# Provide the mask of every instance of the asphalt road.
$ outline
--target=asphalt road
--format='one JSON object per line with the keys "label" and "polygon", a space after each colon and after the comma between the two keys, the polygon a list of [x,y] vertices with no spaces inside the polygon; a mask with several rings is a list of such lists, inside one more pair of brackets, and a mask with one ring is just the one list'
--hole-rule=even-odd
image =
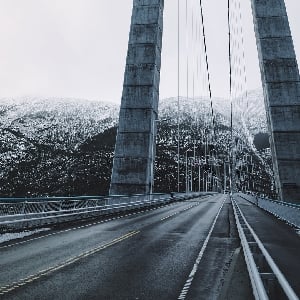
{"label": "asphalt road", "polygon": [[[295,229],[267,212],[261,209],[237,195],[234,196],[246,219],[264,245],[275,262],[297,295],[300,296],[300,241],[299,235],[296,233]],[[251,197],[247,195],[246,197]]]}
{"label": "asphalt road", "polygon": [[0,246],[0,299],[122,299],[216,299],[220,291],[234,251],[239,245],[230,202],[227,196],[221,194],[177,203],[153,210],[104,221],[99,220],[59,230],[54,230],[19,241],[12,241],[4,246]]}

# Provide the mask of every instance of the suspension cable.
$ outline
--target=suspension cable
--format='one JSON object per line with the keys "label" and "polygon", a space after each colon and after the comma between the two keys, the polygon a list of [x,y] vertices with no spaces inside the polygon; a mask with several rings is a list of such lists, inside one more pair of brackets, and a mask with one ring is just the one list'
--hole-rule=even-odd
{"label": "suspension cable", "polygon": [[[245,49],[244,37],[244,33],[242,24],[241,23],[240,29],[241,38],[242,50],[243,69],[244,77],[244,82],[245,94],[246,102],[247,110],[249,106],[248,101],[248,93],[247,88],[248,82],[246,66]],[[240,22],[242,22],[242,13],[241,6],[241,2],[240,0],[238,1],[239,13],[239,18]]]}
{"label": "suspension cable", "polygon": [[212,117],[213,135],[214,141],[215,139],[215,118],[213,104],[211,87],[210,76],[208,60],[207,47],[206,39],[204,22],[204,18],[203,9],[202,0],[199,0],[201,17],[202,29],[203,39],[205,55],[205,60],[207,76],[208,86],[210,102],[211,112]]}
{"label": "suspension cable", "polygon": [[188,101],[189,95],[189,45],[188,28],[188,0],[186,0],[186,76],[187,74],[186,81],[186,85],[187,99]]}
{"label": "suspension cable", "polygon": [[231,51],[232,53],[231,44],[231,37],[230,18],[230,0],[228,0],[228,43],[229,47],[228,51],[229,55],[229,88],[230,106],[230,125],[231,139],[232,141],[233,133],[233,114],[232,95],[232,60]]}
{"label": "suspension cable", "polygon": [[177,64],[178,71],[178,76],[177,81],[178,79],[177,85],[178,83],[177,89],[178,87],[177,100],[177,158],[177,188],[178,194],[180,191],[180,0],[178,0],[178,21],[177,19],[178,25],[178,29],[177,27],[178,33],[178,43],[177,47],[178,55],[178,66]]}
{"label": "suspension cable", "polygon": [[230,15],[230,0],[228,0],[228,8],[227,6],[228,12],[228,19],[227,17],[228,25],[228,44],[229,64],[229,87],[230,107],[230,150],[229,148],[230,155],[229,153],[230,160],[229,164],[230,170],[229,174],[230,182],[230,189],[232,193],[233,169],[232,171],[233,166],[232,162],[233,154],[232,156],[233,144],[233,115],[232,94],[232,59],[231,55],[232,51],[231,46],[231,36]]}

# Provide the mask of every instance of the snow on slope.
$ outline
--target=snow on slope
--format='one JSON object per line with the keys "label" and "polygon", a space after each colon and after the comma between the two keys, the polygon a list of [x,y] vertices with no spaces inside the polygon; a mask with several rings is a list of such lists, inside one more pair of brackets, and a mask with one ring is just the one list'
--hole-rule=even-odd
{"label": "snow on slope", "polygon": [[[260,132],[267,132],[266,115],[264,105],[263,94],[262,90],[255,90],[247,92],[247,95],[243,95],[242,99],[237,99],[233,100],[233,125],[238,131],[241,126],[241,116],[244,116],[246,126],[250,133],[254,135]],[[211,106],[210,99],[206,98],[200,98],[198,97],[194,99],[184,97],[180,97],[180,117],[183,122],[187,118],[194,118],[196,121],[200,116],[203,121],[209,122],[211,118]],[[229,125],[230,115],[230,102],[228,99],[218,98],[212,98],[213,109],[218,121],[225,125]],[[177,104],[177,97],[171,98],[160,100],[159,113],[159,118],[165,119],[171,116],[177,116],[178,107]]]}
{"label": "snow on slope", "polygon": [[[75,99],[43,98],[26,98],[14,99],[0,99],[0,195],[23,195],[26,191],[33,195],[58,195],[75,192],[82,194],[87,192],[106,193],[110,178],[115,130],[118,121],[119,105],[109,103]],[[261,91],[250,91],[248,95],[248,103],[242,101],[240,110],[235,106],[235,115],[234,125],[236,133],[243,132],[239,136],[244,139],[248,136],[249,141],[253,140],[253,136],[259,132],[266,132],[266,122]],[[201,129],[209,124],[211,120],[210,100],[206,98],[187,99],[181,96],[180,101],[180,121],[184,128],[182,132],[187,142],[191,139],[191,128],[198,134]],[[159,119],[169,121],[164,123],[165,129],[165,145],[172,145],[177,128],[177,97],[160,100],[159,111]],[[229,138],[228,127],[230,123],[230,104],[228,100],[219,98],[213,98],[213,104],[217,122],[222,128],[219,132],[219,147],[224,150],[228,144]],[[240,115],[245,116],[245,122],[240,122]],[[79,190],[74,189],[80,186]]]}
{"label": "snow on slope", "polygon": [[[77,99],[41,98],[33,98],[3,99],[0,99],[0,130],[5,131],[9,130],[10,134],[14,134],[18,133],[20,137],[37,140],[42,144],[53,144],[62,147],[73,147],[87,139],[117,124],[119,108],[117,104]],[[233,102],[234,116],[238,125],[241,112],[245,117],[246,126],[252,134],[266,131],[266,121],[264,108],[262,91],[256,90],[248,92],[247,100],[242,101],[240,107]],[[187,99],[180,96],[180,117],[182,121],[191,117],[197,120],[201,119],[209,122],[211,114],[210,101],[208,98],[203,98]],[[177,97],[160,100],[159,109],[159,119],[172,118],[175,122],[177,115]],[[213,106],[216,116],[223,122],[228,124],[230,117],[230,105],[229,100],[219,98],[213,98]]]}
{"label": "snow on slope", "polygon": [[[19,98],[17,99],[0,99],[0,160],[1,166],[8,165],[14,160],[24,158],[30,149],[35,149],[45,146],[53,149],[68,150],[75,150],[88,139],[112,127],[117,125],[118,119],[119,105],[110,103],[77,99],[41,98]],[[247,99],[234,101],[234,125],[236,132],[242,128],[249,141],[253,140],[253,136],[259,132],[266,132],[266,121],[263,103],[262,90],[248,91]],[[211,115],[210,100],[206,98],[187,99],[181,96],[180,101],[180,119],[182,123],[187,122],[202,125],[211,123]],[[229,100],[218,98],[213,98],[213,105],[216,117],[217,123],[229,126],[230,118],[230,105]],[[171,120],[174,125],[177,121],[177,97],[161,100],[159,107],[159,118]],[[240,106],[235,104],[239,102]]]}
{"label": "snow on slope", "polygon": [[80,143],[106,129],[116,125],[118,109],[116,105],[109,103],[76,99],[70,99],[48,98],[43,99],[33,98],[21,98],[17,99],[0,99],[0,130],[4,131],[21,139],[35,140],[42,144],[53,145],[54,147],[63,148],[75,147]]}

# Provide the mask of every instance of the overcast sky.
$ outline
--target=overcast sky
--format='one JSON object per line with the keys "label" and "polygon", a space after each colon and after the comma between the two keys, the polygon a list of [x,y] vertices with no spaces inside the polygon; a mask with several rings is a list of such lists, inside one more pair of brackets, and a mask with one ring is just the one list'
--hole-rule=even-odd
{"label": "overcast sky", "polygon": [[[41,96],[71,97],[120,102],[132,5],[133,0],[0,0],[0,97]],[[228,96],[228,65],[226,11],[227,0],[203,0],[208,44],[208,56],[212,80],[213,96]],[[160,94],[163,98],[177,95],[177,0],[165,0],[164,36]],[[243,9],[248,85],[248,89],[253,89],[260,86],[260,79],[250,6],[250,0],[242,0]],[[298,61],[300,56],[300,20],[298,16],[300,9],[300,0],[286,0],[286,3]],[[181,83],[181,94],[185,95],[184,79],[185,75],[182,70]],[[182,63],[186,60],[184,52],[185,44],[182,42]],[[183,6],[186,1],[182,0],[182,22],[184,22]]]}

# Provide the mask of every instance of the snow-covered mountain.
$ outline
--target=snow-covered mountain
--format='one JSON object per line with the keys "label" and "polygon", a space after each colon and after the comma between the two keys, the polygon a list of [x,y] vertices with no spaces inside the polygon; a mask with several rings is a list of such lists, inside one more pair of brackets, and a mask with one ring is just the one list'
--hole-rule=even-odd
{"label": "snow-covered mountain", "polygon": [[[108,190],[119,108],[117,104],[77,99],[41,98],[28,98],[0,99],[0,196],[16,196],[82,194],[105,194]],[[241,139],[253,139],[254,135],[260,132],[266,132],[265,113],[261,91],[250,91],[247,96],[237,100],[233,103],[234,111],[234,126]],[[190,143],[192,138],[203,135],[203,128],[208,128],[211,121],[211,104],[209,99],[205,98],[188,99],[180,97],[180,118],[184,147]],[[161,140],[172,148],[176,134],[177,110],[177,98],[169,98],[160,101],[159,112],[159,127],[158,144]],[[217,147],[222,151],[228,147],[229,136],[228,131],[230,123],[230,101],[219,98],[213,98],[213,105],[218,131]],[[157,161],[162,157],[158,146]]]}
{"label": "snow-covered mountain", "polygon": [[117,106],[111,103],[74,99],[68,99],[48,98],[44,99],[30,98],[21,98],[17,99],[0,99],[0,130],[9,132],[29,141],[37,141],[41,144],[46,145],[50,145],[56,148],[64,149],[72,147],[76,147],[87,139],[107,129],[116,125],[117,119]]}
{"label": "snow-covered mountain", "polygon": [[[260,132],[266,132],[267,130],[265,107],[264,106],[263,91],[259,89],[250,91],[238,98],[233,100],[233,126],[239,130],[241,119],[242,116],[245,120],[246,125],[249,131],[254,135]],[[184,122],[186,118],[190,119],[191,117],[196,121],[200,121],[201,123],[210,122],[211,118],[211,102],[209,98],[197,98],[193,99],[184,97],[180,97],[179,105],[180,119]],[[231,104],[229,99],[219,98],[212,98],[212,106],[218,121],[224,124],[228,125],[230,124]],[[170,115],[177,116],[178,110],[178,98],[174,97],[161,100],[159,110],[159,117],[162,119],[167,119]]]}
{"label": "snow-covered mountain", "polygon": [[[15,99],[0,99],[0,129],[2,132],[2,138],[6,135],[12,139],[15,145],[14,136],[19,140],[18,144],[20,149],[24,148],[25,141],[30,142],[37,142],[42,145],[47,145],[59,149],[72,149],[77,147],[86,140],[108,129],[117,125],[119,106],[112,103],[75,99],[70,99],[48,98],[43,99],[37,98],[19,98]],[[262,90],[248,92],[247,100],[241,105],[233,105],[234,126],[238,126],[241,118],[241,113],[245,118],[246,125],[253,135],[259,132],[266,132],[266,122],[263,104]],[[203,125],[208,124],[211,120],[211,104],[209,98],[202,98],[188,99],[180,96],[180,121],[184,123],[187,120],[193,120]],[[230,104],[229,100],[218,98],[213,98],[213,107],[217,120],[224,125],[229,125],[230,115]],[[178,110],[177,105],[177,98],[168,98],[160,101],[159,112],[159,118],[163,120],[169,119],[175,122]],[[5,139],[4,144],[9,143],[9,139]]]}

